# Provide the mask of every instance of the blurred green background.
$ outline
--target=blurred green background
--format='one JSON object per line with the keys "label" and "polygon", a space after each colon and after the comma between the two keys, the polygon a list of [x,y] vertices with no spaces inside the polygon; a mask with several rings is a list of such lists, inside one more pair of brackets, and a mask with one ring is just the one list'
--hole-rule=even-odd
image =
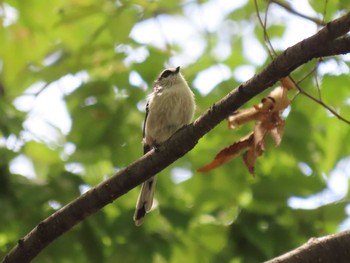
{"label": "blurred green background", "polygon": [[[197,106],[196,117],[238,85],[258,72],[271,61],[265,48],[263,30],[257,19],[254,1],[211,1],[81,0],[8,0],[1,1],[0,14],[0,259],[4,256],[17,242],[43,219],[78,196],[142,155],[142,127],[146,97],[160,71],[169,66],[180,66],[196,96]],[[132,217],[139,189],[135,189],[90,217],[48,246],[33,262],[232,262],[261,262],[297,247],[312,237],[334,233],[350,227],[347,218],[350,212],[348,185],[350,170],[350,127],[304,96],[297,95],[284,115],[287,121],[282,145],[276,149],[269,140],[267,152],[256,163],[256,178],[250,176],[240,157],[208,174],[198,174],[196,169],[208,163],[218,151],[249,132],[254,124],[245,125],[234,131],[227,128],[227,123],[222,123],[204,137],[192,151],[162,172],[157,183],[156,208],[147,217],[142,227],[135,227]],[[293,72],[292,77],[300,81],[300,86],[315,97],[320,98],[344,117],[350,117],[349,55],[309,62]],[[315,33],[320,26],[307,19],[291,14],[278,4],[259,0],[259,13],[267,16],[267,32],[277,53]],[[290,7],[302,13],[328,22],[348,10],[350,5],[347,1],[314,1],[298,0]],[[256,105],[265,94],[261,94],[245,106]]]}

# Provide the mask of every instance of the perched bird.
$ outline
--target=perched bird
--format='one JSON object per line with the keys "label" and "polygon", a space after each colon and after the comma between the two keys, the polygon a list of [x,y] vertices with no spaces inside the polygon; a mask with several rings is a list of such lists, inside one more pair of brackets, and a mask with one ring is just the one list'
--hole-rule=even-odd
{"label": "perched bird", "polygon": [[[190,123],[193,117],[195,109],[195,104],[194,95],[180,71],[180,67],[170,68],[163,70],[153,85],[153,91],[148,97],[148,102],[146,108],[146,113],[143,131],[143,136],[144,154],[156,147],[168,139],[180,128]],[[141,225],[147,212],[149,212],[152,206],[156,182],[156,176],[154,176],[143,183],[136,205],[136,210],[134,216],[135,225]]]}

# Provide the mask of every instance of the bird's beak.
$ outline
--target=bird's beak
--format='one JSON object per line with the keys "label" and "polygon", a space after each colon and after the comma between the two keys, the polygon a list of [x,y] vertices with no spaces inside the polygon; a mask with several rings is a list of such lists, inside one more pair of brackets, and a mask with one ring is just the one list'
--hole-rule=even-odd
{"label": "bird's beak", "polygon": [[180,69],[180,66],[178,66],[177,68],[176,66],[176,71],[174,72],[179,73]]}

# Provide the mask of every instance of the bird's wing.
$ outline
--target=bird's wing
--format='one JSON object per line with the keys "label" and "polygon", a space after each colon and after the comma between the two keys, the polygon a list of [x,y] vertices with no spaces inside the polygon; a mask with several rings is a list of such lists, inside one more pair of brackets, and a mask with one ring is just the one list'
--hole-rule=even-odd
{"label": "bird's wing", "polygon": [[[145,138],[145,130],[147,119],[149,112],[149,100],[146,105],[146,111],[145,118],[143,126],[143,141]],[[144,154],[145,154],[149,151],[150,151],[151,148],[150,145],[145,144],[145,141],[144,144]]]}

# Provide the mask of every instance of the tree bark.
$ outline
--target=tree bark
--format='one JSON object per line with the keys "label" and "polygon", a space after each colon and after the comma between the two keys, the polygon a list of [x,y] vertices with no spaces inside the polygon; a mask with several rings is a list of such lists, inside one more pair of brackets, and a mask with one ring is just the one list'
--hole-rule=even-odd
{"label": "tree bark", "polygon": [[263,71],[235,89],[222,99],[216,103],[193,123],[183,128],[175,134],[156,151],[151,151],[100,184],[71,202],[40,223],[28,234],[18,241],[17,245],[9,252],[2,262],[10,263],[29,262],[50,243],[85,218],[89,216],[157,173],[191,150],[203,136],[216,126],[230,114],[256,95],[270,87],[280,79],[288,75],[296,68],[314,58],[350,53],[349,36],[344,36],[350,29],[350,12],[342,17],[329,23],[316,34],[287,49],[270,63]]}
{"label": "tree bark", "polygon": [[350,262],[350,231],[346,231],[341,233],[318,238],[312,238],[306,243],[300,247],[285,254],[271,260],[264,262],[267,263],[296,263],[300,262],[305,263],[314,263],[318,262],[329,263],[346,263]]}

